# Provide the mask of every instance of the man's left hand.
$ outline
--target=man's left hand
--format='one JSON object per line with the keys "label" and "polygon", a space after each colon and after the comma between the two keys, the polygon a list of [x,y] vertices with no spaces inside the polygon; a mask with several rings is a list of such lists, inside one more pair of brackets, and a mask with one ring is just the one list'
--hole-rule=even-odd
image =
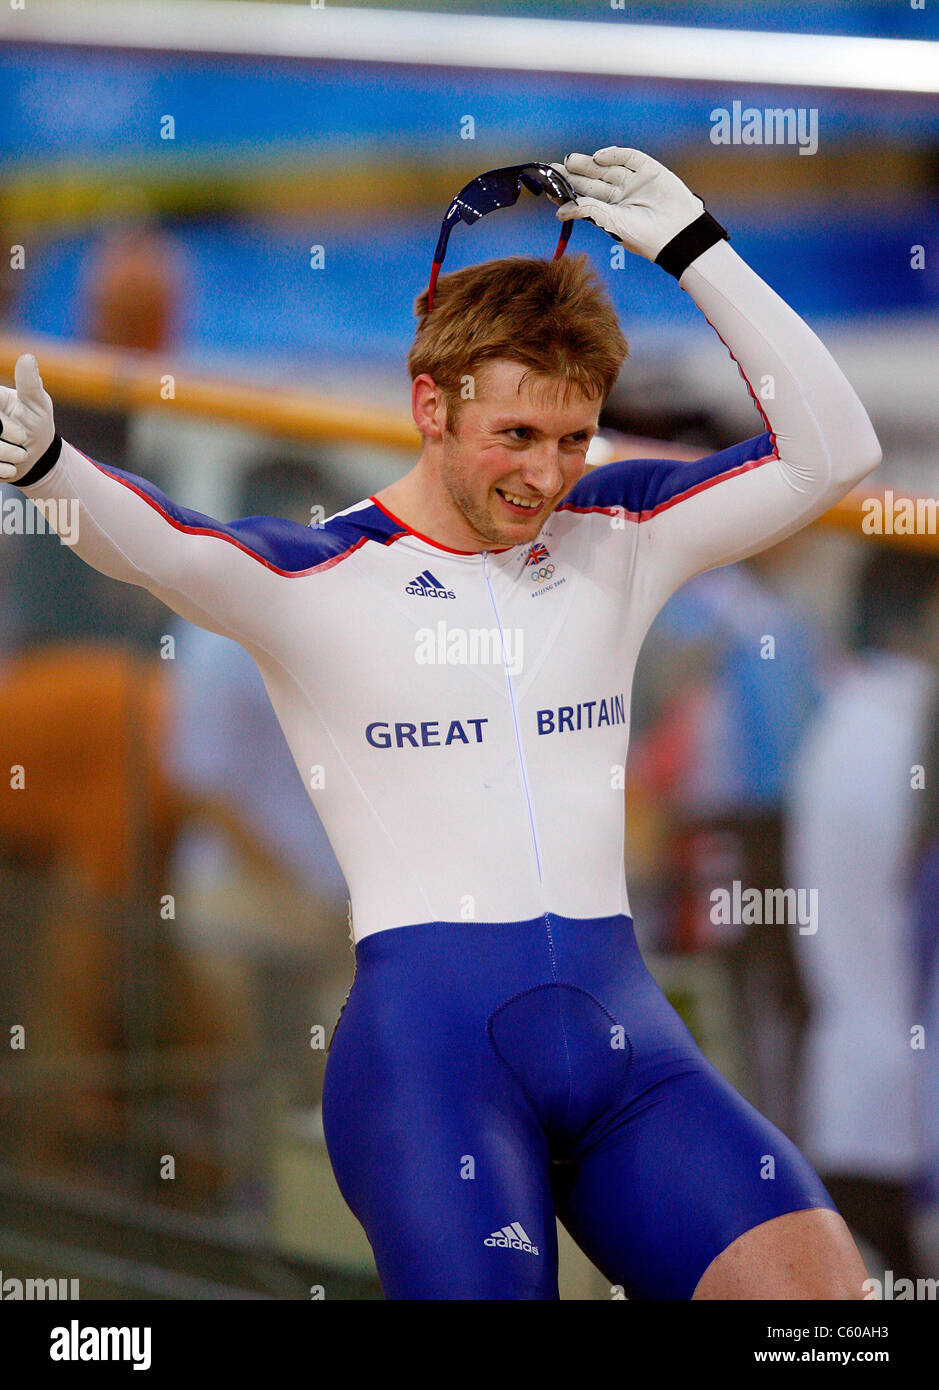
{"label": "man's left hand", "polygon": [[703,201],[691,192],[678,177],[652,158],[635,149],[620,147],[604,147],[592,155],[570,153],[563,163],[551,166],[565,174],[578,195],[577,203],[564,203],[557,212],[558,220],[589,219],[633,252],[654,261],[662,249],[681,231],[699,218],[705,210]]}

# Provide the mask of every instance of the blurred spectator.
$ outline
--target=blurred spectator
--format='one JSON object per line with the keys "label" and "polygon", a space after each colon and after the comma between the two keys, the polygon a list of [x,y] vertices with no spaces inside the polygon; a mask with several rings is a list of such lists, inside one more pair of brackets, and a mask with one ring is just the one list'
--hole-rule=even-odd
{"label": "blurred spectator", "polygon": [[740,564],[712,570],[685,586],[663,611],[663,632],[679,649],[702,644],[710,651],[711,680],[698,688],[694,709],[693,751],[676,795],[685,816],[778,815],[792,752],[819,694],[818,639],[810,617],[777,589],[776,574],[785,546],[777,546]]}
{"label": "blurred spectator", "polygon": [[793,778],[789,856],[792,883],[818,892],[819,923],[816,935],[792,934],[812,1007],[803,1078],[803,1144],[849,1223],[878,1251],[896,1277],[916,1277],[908,1208],[909,1187],[922,1153],[916,1113],[916,1071],[924,1054],[914,1049],[912,1030],[920,1021],[909,876],[924,788],[916,769],[925,767],[925,787],[930,787],[939,767],[928,766],[931,718],[939,683],[939,562],[931,556],[885,549],[872,556],[862,573],[857,594],[856,653],[835,682],[802,747]]}
{"label": "blurred spectator", "polygon": [[[171,348],[176,340],[179,308],[183,292],[183,263],[175,241],[148,211],[145,196],[133,187],[121,187],[114,207],[108,209],[111,220],[104,223],[100,240],[83,268],[77,309],[79,337],[88,342],[102,344],[140,355],[159,354]],[[84,405],[56,403],[56,420],[60,433],[88,453],[116,467],[127,467],[127,415]]]}
{"label": "blurred spectator", "polygon": [[715,925],[711,915],[711,890],[739,881],[743,888],[777,888],[783,884],[783,792],[791,758],[818,693],[819,644],[811,618],[781,592],[777,577],[787,547],[777,546],[743,563],[711,571],[690,582],[668,603],[650,635],[649,661],[655,663],[662,700],[661,715],[638,741],[632,765],[639,780],[666,800],[671,823],[669,851],[673,892],[662,908],[668,919],[668,945],[686,950],[717,949],[728,970],[744,1069],[738,1083],[754,1104],[786,1131],[793,1125],[793,1079],[806,1008],[784,924]]}
{"label": "blurred spectator", "polygon": [[86,272],[86,320],[83,336],[90,340],[120,348],[157,353],[173,342],[177,334],[180,286],[180,269],[174,242],[163,233],[156,221],[142,217],[132,220],[122,220],[105,233],[94,259]]}
{"label": "blurred spectator", "polygon": [[[155,354],[172,345],[183,272],[173,241],[149,215],[134,189],[123,189],[114,222],[104,229],[101,241],[84,269],[80,326],[83,339],[134,352]],[[147,591],[114,581],[79,561],[69,548],[48,535],[18,536],[10,574],[10,643],[22,645],[28,642],[113,637],[151,652],[166,628],[166,611]],[[125,412],[69,403],[52,391],[58,432],[88,455],[113,467],[128,468],[128,417]],[[150,470],[150,479],[161,486],[166,482]]]}

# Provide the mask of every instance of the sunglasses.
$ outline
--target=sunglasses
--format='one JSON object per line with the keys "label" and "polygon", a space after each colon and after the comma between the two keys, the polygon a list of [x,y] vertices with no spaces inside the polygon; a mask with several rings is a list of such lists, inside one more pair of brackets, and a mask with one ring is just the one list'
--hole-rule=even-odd
{"label": "sunglasses", "polygon": [[[567,179],[549,164],[527,163],[490,170],[476,177],[466,184],[453,199],[444,217],[433,260],[428,290],[428,313],[432,309],[434,289],[443,263],[450,234],[459,220],[471,225],[485,215],[497,209],[513,205],[518,201],[523,187],[539,197],[544,191],[551,200],[559,204],[576,200],[576,193]],[[563,255],[573,227],[573,220],[567,220],[562,225],[554,260]]]}

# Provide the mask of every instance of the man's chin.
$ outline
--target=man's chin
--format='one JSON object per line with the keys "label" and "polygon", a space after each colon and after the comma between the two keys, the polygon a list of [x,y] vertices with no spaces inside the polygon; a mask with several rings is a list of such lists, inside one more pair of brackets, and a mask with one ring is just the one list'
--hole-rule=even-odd
{"label": "man's chin", "polygon": [[513,547],[534,539],[542,528],[543,522],[540,516],[527,522],[523,520],[513,524],[494,527],[489,542],[493,546],[499,548]]}
{"label": "man's chin", "polygon": [[501,538],[495,543],[507,546],[516,545],[535,538],[544,525],[552,509],[550,504],[542,504],[532,516],[520,515],[515,516],[495,515],[495,508],[491,514],[491,529],[494,534]]}

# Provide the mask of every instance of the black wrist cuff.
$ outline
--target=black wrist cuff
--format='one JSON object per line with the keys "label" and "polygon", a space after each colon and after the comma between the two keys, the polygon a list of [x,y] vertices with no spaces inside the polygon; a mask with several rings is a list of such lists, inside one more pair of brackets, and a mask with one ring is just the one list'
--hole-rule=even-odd
{"label": "black wrist cuff", "polygon": [[705,210],[698,218],[683,229],[664,246],[654,261],[677,279],[692,262],[705,251],[722,239],[729,239],[729,233]]}
{"label": "black wrist cuff", "polygon": [[25,475],[16,481],[16,486],[20,487],[27,486],[41,480],[57,463],[61,452],[62,440],[57,431],[50,445],[42,456]]}

